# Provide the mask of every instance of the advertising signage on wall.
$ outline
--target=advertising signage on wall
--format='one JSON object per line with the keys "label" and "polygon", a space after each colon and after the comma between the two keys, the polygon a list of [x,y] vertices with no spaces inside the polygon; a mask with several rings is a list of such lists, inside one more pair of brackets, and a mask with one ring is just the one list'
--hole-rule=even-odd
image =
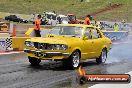
{"label": "advertising signage on wall", "polygon": [[9,23],[8,25],[8,23],[0,22],[0,32],[7,32],[8,30]]}
{"label": "advertising signage on wall", "polygon": [[113,25],[116,23],[119,25],[119,29],[122,30],[128,30],[132,29],[132,23],[118,22],[114,22],[104,21],[100,21],[101,28],[108,29],[113,29]]}

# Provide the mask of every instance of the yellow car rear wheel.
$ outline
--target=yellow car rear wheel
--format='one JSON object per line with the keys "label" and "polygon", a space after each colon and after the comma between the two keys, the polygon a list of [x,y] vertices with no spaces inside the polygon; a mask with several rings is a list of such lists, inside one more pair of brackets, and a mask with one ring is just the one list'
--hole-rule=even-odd
{"label": "yellow car rear wheel", "polygon": [[100,56],[98,57],[100,58],[96,58],[97,65],[98,64],[105,63],[105,62],[107,58],[107,49],[104,48],[102,51]]}

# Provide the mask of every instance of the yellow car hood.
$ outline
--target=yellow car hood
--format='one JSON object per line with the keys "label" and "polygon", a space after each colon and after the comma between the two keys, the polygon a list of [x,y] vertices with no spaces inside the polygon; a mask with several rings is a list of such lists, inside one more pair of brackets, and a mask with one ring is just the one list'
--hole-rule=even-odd
{"label": "yellow car hood", "polygon": [[44,43],[57,44],[65,44],[69,43],[76,42],[79,40],[80,40],[80,38],[72,37],[56,36],[52,36],[54,37],[50,37],[42,38],[43,37],[37,38],[33,38],[26,40],[28,41],[35,42]]}

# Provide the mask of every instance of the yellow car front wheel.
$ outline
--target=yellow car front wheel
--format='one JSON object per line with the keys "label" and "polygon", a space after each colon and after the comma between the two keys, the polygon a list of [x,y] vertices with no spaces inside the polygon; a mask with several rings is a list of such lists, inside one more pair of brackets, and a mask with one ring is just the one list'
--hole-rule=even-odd
{"label": "yellow car front wheel", "polygon": [[63,61],[63,65],[67,68],[68,67],[70,69],[77,69],[75,68],[79,67],[80,59],[80,55],[79,51],[76,50],[76,52],[75,50],[67,60]]}
{"label": "yellow car front wheel", "polygon": [[33,57],[28,57],[29,61],[31,64],[31,65],[35,66],[40,64],[39,63],[41,62],[41,60]]}

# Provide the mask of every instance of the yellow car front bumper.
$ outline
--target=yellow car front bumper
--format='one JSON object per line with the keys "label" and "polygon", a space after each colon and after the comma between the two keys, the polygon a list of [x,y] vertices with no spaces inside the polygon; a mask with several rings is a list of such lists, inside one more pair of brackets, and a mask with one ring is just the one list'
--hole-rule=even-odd
{"label": "yellow car front bumper", "polygon": [[38,50],[37,50],[23,49],[25,50],[23,51],[27,53],[29,57],[33,57],[43,60],[59,60],[66,59],[71,55],[69,53],[55,52],[45,52]]}

